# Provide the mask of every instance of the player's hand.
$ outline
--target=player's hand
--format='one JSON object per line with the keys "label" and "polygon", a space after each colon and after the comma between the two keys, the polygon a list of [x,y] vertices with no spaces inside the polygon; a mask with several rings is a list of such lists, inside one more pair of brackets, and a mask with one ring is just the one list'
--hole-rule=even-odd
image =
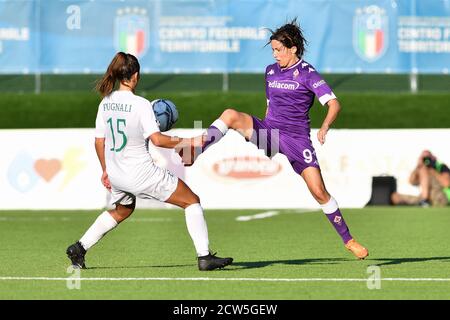
{"label": "player's hand", "polygon": [[191,149],[193,145],[193,138],[183,138],[174,148],[175,152],[183,159],[183,154],[187,153],[186,152],[186,151]]}
{"label": "player's hand", "polygon": [[107,191],[111,191],[111,185],[109,180],[108,175],[106,171],[104,171],[101,178],[101,181],[105,188],[109,190]]}
{"label": "player's hand", "polygon": [[184,166],[191,166],[201,152],[201,148],[206,138],[207,137],[202,135],[200,136],[194,137],[189,139],[185,139],[189,141],[188,142],[187,145],[180,145],[179,147],[175,148],[181,159]]}
{"label": "player's hand", "polygon": [[317,134],[318,141],[319,141],[322,146],[325,142],[326,135],[329,129],[329,127],[323,125],[319,130]]}
{"label": "player's hand", "polygon": [[177,149],[177,152],[180,157],[182,162],[184,166],[189,166],[193,165],[195,158],[194,160],[195,154],[195,147],[191,144]]}
{"label": "player's hand", "polygon": [[191,145],[194,147],[202,147],[203,145],[206,141],[207,136],[205,135],[202,135],[198,136],[191,138]]}

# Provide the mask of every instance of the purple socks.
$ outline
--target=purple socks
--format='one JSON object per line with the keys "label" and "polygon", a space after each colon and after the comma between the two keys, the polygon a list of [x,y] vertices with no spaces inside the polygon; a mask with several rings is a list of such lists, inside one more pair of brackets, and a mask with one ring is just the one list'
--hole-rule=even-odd
{"label": "purple socks", "polygon": [[336,200],[332,196],[329,201],[325,204],[321,205],[323,211],[337,232],[341,237],[345,245],[352,238],[349,231],[349,230],[343,217],[338,207]]}
{"label": "purple socks", "polygon": [[204,144],[203,143],[202,152],[203,152],[210,146],[216,143],[217,142],[224,136],[222,132],[216,127],[212,125],[207,129],[206,136],[206,140]]}
{"label": "purple socks", "polygon": [[341,237],[345,245],[350,239],[351,241],[352,237],[350,234],[349,230],[343,217],[339,209],[338,209],[333,213],[329,214],[325,214],[337,232]]}
{"label": "purple socks", "polygon": [[206,135],[206,141],[203,145],[202,152],[203,152],[212,145],[216,143],[225,135],[228,130],[228,126],[220,119],[216,119],[207,130]]}

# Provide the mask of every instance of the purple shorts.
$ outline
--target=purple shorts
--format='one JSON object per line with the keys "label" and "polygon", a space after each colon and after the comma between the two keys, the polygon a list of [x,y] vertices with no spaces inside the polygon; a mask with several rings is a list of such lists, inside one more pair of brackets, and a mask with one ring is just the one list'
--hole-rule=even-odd
{"label": "purple shorts", "polygon": [[280,153],[285,155],[296,173],[300,174],[308,167],[315,167],[320,169],[316,155],[315,150],[312,145],[309,135],[288,132],[273,128],[265,121],[252,116],[253,120],[253,133],[250,141],[256,145],[260,149],[264,149],[267,156],[272,157],[279,152]]}

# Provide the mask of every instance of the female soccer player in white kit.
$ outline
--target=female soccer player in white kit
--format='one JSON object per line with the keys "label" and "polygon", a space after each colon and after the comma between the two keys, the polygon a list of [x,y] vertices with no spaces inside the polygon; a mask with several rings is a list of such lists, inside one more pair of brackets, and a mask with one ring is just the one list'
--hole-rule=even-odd
{"label": "female soccer player in white kit", "polygon": [[[232,263],[233,258],[220,258],[210,253],[207,227],[199,197],[181,180],[166,169],[156,166],[146,147],[146,140],[149,139],[155,146],[167,148],[181,148],[196,143],[189,139],[168,136],[161,133],[156,122],[152,107],[149,101],[134,94],[134,90],[138,83],[140,66],[136,56],[120,52],[115,55],[102,79],[98,83],[96,89],[103,97],[97,113],[95,135],[95,147],[103,172],[101,179],[102,183],[111,193],[112,200],[117,208],[103,212],[81,238],[80,240],[68,247],[66,252],[74,267],[85,268],[85,252],[99,241],[103,236],[132,214],[135,208],[136,197],[144,199],[154,199],[176,205],[184,209],[187,227],[197,253],[199,270],[211,270],[224,267]],[[114,91],[115,82],[119,81],[119,89]]]}

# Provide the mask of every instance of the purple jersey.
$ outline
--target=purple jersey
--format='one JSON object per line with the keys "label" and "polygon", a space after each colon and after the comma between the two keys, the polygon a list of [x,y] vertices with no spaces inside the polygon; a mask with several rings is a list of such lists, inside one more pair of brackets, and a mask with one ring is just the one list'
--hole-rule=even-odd
{"label": "purple jersey", "polygon": [[271,127],[290,132],[309,135],[310,129],[310,125],[309,110],[313,104],[315,95],[323,106],[330,100],[336,98],[330,87],[328,85],[311,65],[303,60],[299,60],[295,65],[282,70],[277,63],[270,65],[266,68],[265,78],[266,86],[266,95],[268,102],[268,113],[265,120]]}

